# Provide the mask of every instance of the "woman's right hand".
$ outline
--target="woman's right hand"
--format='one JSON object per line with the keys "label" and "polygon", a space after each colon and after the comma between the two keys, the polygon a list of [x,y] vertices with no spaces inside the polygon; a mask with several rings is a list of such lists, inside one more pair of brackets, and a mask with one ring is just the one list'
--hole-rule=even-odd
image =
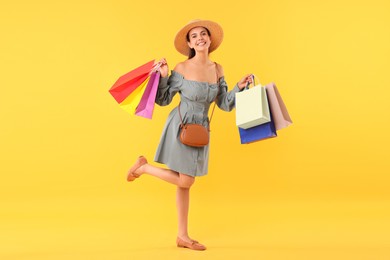
{"label": "woman's right hand", "polygon": [[239,88],[241,90],[246,87],[248,83],[251,84],[253,83],[253,76],[252,74],[248,74],[244,76],[237,84],[237,85]]}
{"label": "woman's right hand", "polygon": [[161,64],[159,68],[160,74],[162,78],[163,76],[163,78],[168,76],[169,68],[167,62],[165,58],[160,59],[157,63],[160,63]]}

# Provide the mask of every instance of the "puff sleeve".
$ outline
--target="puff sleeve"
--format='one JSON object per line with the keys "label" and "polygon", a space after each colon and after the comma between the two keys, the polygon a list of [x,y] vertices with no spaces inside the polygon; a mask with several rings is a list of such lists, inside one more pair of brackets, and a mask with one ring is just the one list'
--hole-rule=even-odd
{"label": "puff sleeve", "polygon": [[228,91],[228,87],[224,77],[221,77],[219,83],[219,92],[217,98],[217,104],[219,108],[225,111],[231,111],[235,106],[235,95],[236,93],[241,91],[237,85],[230,91]]}
{"label": "puff sleeve", "polygon": [[183,79],[179,74],[172,70],[171,73],[170,77],[161,78],[158,87],[157,95],[156,96],[155,103],[161,106],[165,106],[170,104],[177,92],[179,92],[181,88],[183,81]]}

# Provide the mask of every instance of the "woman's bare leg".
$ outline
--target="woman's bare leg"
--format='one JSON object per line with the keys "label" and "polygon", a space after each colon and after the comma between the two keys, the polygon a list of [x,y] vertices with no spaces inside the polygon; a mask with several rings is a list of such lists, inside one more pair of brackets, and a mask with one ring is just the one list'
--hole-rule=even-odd
{"label": "woman's bare leg", "polygon": [[179,237],[185,241],[190,242],[191,240],[188,234],[188,224],[189,202],[189,190],[190,189],[186,188],[177,187],[177,198],[176,202],[177,202],[178,224],[178,237]]}
{"label": "woman's bare leg", "polygon": [[[189,207],[190,191],[190,187],[193,183],[195,178],[193,177],[182,174],[180,176],[188,186],[184,187],[177,186],[177,201],[178,223],[178,246],[182,247],[186,247],[197,250],[205,250],[206,248],[205,246],[196,241],[191,239],[188,234],[188,219]],[[179,239],[185,243],[180,242]]]}
{"label": "woman's bare leg", "polygon": [[194,177],[179,173],[175,171],[151,165],[147,163],[140,167],[134,172],[138,175],[147,174],[154,176],[177,186],[177,197],[176,199],[178,215],[178,237],[187,242],[191,243],[192,241],[188,234],[188,224],[189,202],[190,195],[189,197],[190,188],[193,184],[195,180]]}
{"label": "woman's bare leg", "polygon": [[172,170],[159,167],[146,163],[138,168],[134,173],[138,175],[147,174],[154,176],[163,180],[167,182],[183,188],[190,188],[196,179],[194,177],[183,174],[181,174],[177,172]]}
{"label": "woman's bare leg", "polygon": [[154,166],[147,163],[140,167],[134,172],[139,175],[146,174],[148,174],[154,176],[177,186],[180,184],[180,180],[179,173],[172,170]]}

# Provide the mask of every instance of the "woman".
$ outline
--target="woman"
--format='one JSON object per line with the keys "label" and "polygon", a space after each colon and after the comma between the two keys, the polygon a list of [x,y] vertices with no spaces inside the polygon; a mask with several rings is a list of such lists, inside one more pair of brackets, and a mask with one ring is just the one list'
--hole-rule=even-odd
{"label": "woman", "polygon": [[177,246],[197,250],[206,250],[205,246],[190,238],[188,232],[189,191],[197,176],[207,175],[209,152],[209,146],[199,147],[185,146],[179,139],[180,123],[197,123],[205,126],[209,125],[208,114],[210,104],[215,100],[219,108],[226,111],[230,111],[234,108],[235,94],[244,88],[247,84],[252,82],[250,73],[243,77],[231,91],[227,92],[227,85],[225,81],[222,66],[213,62],[209,58],[209,53],[217,49],[223,38],[223,30],[217,23],[205,20],[195,20],[183,27],[176,35],[174,44],[177,50],[184,55],[188,55],[188,59],[176,65],[168,78],[168,65],[165,59],[160,60],[160,68],[161,78],[156,99],[156,103],[162,106],[169,105],[176,93],[180,93],[180,112],[177,107],[172,110],[167,119],[155,157],[155,161],[167,165],[169,169],[157,167],[149,164],[143,156],[139,157],[128,173],[128,181],[132,181],[144,173],[152,175],[177,186],[178,233],[177,240]]}

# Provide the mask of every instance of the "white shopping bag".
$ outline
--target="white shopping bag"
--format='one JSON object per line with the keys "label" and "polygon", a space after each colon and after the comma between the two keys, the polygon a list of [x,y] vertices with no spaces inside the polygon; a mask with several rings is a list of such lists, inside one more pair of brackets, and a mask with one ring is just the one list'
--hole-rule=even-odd
{"label": "white shopping bag", "polygon": [[265,87],[262,87],[260,83],[259,84],[251,88],[246,87],[244,91],[236,93],[235,101],[236,105],[236,125],[241,128],[246,129],[266,123],[271,121],[269,106]]}

